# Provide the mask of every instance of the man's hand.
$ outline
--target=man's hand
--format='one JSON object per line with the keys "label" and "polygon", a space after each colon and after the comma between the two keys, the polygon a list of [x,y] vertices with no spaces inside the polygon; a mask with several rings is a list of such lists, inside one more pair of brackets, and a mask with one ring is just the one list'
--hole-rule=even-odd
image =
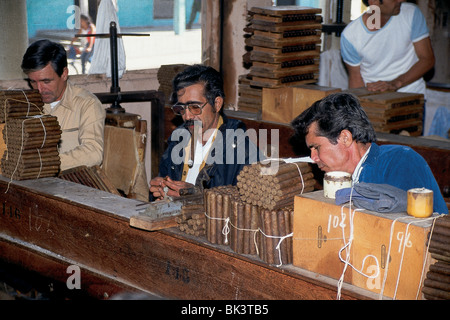
{"label": "man's hand", "polygon": [[153,195],[155,199],[159,200],[163,199],[165,195],[164,191],[164,187],[168,187],[167,196],[175,197],[179,197],[180,195],[179,193],[181,189],[191,188],[195,185],[182,181],[175,181],[168,177],[162,178],[164,177],[156,177],[150,181],[150,191]]}
{"label": "man's hand", "polygon": [[367,89],[370,91],[378,91],[382,92],[387,91],[395,91],[401,87],[402,87],[401,82],[398,80],[394,80],[390,81],[379,81],[371,83],[367,83]]}

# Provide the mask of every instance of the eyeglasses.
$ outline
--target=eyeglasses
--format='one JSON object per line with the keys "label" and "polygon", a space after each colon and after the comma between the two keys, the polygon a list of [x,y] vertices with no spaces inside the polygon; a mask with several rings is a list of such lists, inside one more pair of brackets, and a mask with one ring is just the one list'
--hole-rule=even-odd
{"label": "eyeglasses", "polygon": [[186,108],[188,108],[190,112],[194,115],[199,115],[201,114],[203,109],[206,105],[209,102],[206,102],[202,105],[200,105],[196,103],[192,103],[186,104],[178,103],[174,105],[171,107],[174,113],[178,115],[184,115],[186,111]]}

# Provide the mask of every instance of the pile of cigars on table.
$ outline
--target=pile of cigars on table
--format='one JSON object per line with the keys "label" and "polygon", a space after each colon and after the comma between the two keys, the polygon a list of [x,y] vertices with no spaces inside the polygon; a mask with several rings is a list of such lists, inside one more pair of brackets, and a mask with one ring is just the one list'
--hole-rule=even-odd
{"label": "pile of cigars on table", "polygon": [[61,137],[61,130],[56,117],[48,115],[43,115],[43,102],[41,96],[37,90],[4,90],[0,92],[0,119],[3,137],[3,155],[1,159],[1,174],[6,177],[15,180],[35,179],[39,178],[57,176],[60,169],[60,160],[57,147]]}
{"label": "pile of cigars on table", "polygon": [[263,88],[274,88],[309,83],[315,83],[318,77],[319,69],[321,25],[321,9],[297,6],[281,6],[271,7],[254,7],[248,11],[248,25],[245,29],[246,35],[246,46],[247,52],[244,56],[244,63],[250,70],[248,74],[239,76],[239,93],[238,110],[261,114],[261,97]]}
{"label": "pile of cigars on table", "polygon": [[237,253],[259,256],[266,263],[276,265],[288,264],[292,263],[292,229],[294,196],[300,194],[313,191],[315,182],[310,164],[302,162],[289,163],[278,160],[267,162],[261,162],[246,166],[237,177],[238,181],[237,186],[221,186],[204,190],[204,200],[202,205],[194,204],[182,206],[182,215],[178,218],[178,226],[180,230],[188,234],[199,236],[205,236],[207,241],[213,244],[229,246],[231,250]]}

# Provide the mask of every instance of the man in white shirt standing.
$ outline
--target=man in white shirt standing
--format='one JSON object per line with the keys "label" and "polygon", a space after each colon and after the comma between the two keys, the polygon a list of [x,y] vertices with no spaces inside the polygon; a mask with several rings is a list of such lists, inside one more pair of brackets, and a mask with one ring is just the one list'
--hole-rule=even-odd
{"label": "man in white shirt standing", "polygon": [[369,91],[394,91],[420,93],[425,94],[425,82],[422,77],[427,72],[434,66],[435,59],[425,19],[418,7],[410,3],[402,3],[406,0],[362,0],[366,6],[370,6],[370,10],[364,13],[357,19],[353,21],[344,29],[341,39],[341,54],[349,74],[349,88],[367,87]]}

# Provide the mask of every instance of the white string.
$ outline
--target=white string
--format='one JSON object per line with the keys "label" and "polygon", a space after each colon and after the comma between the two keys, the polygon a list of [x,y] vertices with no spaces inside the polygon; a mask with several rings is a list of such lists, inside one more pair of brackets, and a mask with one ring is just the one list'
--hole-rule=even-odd
{"label": "white string", "polygon": [[269,235],[265,234],[261,228],[254,229],[240,228],[234,225],[231,221],[229,217],[225,218],[210,217],[205,210],[205,216],[210,219],[216,220],[220,220],[225,221],[225,225],[222,229],[222,233],[225,237],[224,243],[228,243],[228,235],[230,231],[229,225],[238,230],[239,231],[243,231],[254,232],[254,245],[258,256],[259,252],[256,236],[257,232],[260,232],[264,236],[270,238],[280,239],[275,249],[279,252],[278,253],[280,263],[275,266],[279,267],[282,266],[281,248],[281,244],[284,239],[288,238],[293,236],[293,233],[288,234],[283,236],[277,236]]}
{"label": "white string", "polygon": [[288,234],[284,236],[274,236],[265,234],[260,228],[259,230],[265,237],[269,238],[280,239],[276,247],[274,248],[277,250],[279,258],[280,263],[277,265],[275,266],[280,267],[284,264],[282,262],[281,251],[280,247],[282,242],[283,241],[287,238],[292,237],[293,235],[293,233]]}
{"label": "white string", "polygon": [[[43,127],[45,132],[45,127],[41,118],[45,115],[37,115],[29,117],[25,118],[22,122],[22,126],[21,130],[22,132],[21,141],[21,145],[17,162],[12,174],[11,175],[10,180],[7,185],[7,187],[5,191],[5,193],[7,193],[9,189],[11,183],[20,163],[20,160],[22,156],[22,153],[24,145],[24,122],[28,120],[33,119],[39,118]],[[39,177],[41,172],[42,166],[42,160],[39,152],[40,164],[40,170],[38,176]],[[45,137],[44,136],[44,141],[42,145],[42,147],[45,141]]]}
{"label": "white string", "polygon": [[[301,171],[300,167],[297,162],[292,162],[287,159],[281,158],[267,158],[260,162],[269,161],[282,161],[286,163],[287,164],[293,164],[296,166],[299,173],[299,175],[301,179],[302,185],[302,189],[300,194],[303,194],[304,188],[304,180]],[[300,162],[299,160],[298,162]]]}
{"label": "white string", "polygon": [[[355,209],[352,213],[351,207],[352,195],[354,187],[351,187],[349,202],[348,207],[349,205],[349,237],[347,243],[345,240],[345,226],[344,222],[345,218],[344,211],[345,204],[341,206],[341,226],[343,235],[342,239],[345,245],[339,250],[338,255],[339,259],[344,263],[344,267],[340,277],[337,284],[337,300],[340,300],[341,296],[341,292],[347,267],[349,266],[358,273],[367,278],[372,279],[378,277],[380,272],[380,268],[378,260],[376,256],[372,255],[366,255],[362,262],[361,270],[359,270],[350,262],[351,254],[351,248],[353,241],[353,231],[354,226],[353,222],[355,213],[357,211],[361,211],[364,209]],[[376,273],[373,275],[368,275],[363,272],[364,267],[366,259],[371,257],[375,260],[376,266]],[[344,249],[346,250],[346,257],[344,260],[341,255],[341,254]]]}
{"label": "white string", "polygon": [[[427,221],[431,219],[434,220],[440,216],[421,219],[418,219],[414,217],[408,216],[402,216],[404,217],[399,217],[394,220],[391,225],[389,244],[389,247],[386,260],[386,266],[379,296],[379,299],[382,299],[387,278],[389,267],[389,260],[391,249],[395,223],[399,220],[408,219],[414,219],[406,225],[406,230],[405,230],[403,243],[401,256],[398,271],[395,288],[394,289],[393,299],[397,298],[396,297],[399,285],[400,275],[401,274],[404,255],[406,249],[406,245],[408,237],[408,232],[410,224],[415,223],[419,223]],[[425,255],[422,270],[421,278],[419,282],[418,291],[415,298],[417,298],[420,288],[427,257],[429,244],[428,243],[427,251]]]}

